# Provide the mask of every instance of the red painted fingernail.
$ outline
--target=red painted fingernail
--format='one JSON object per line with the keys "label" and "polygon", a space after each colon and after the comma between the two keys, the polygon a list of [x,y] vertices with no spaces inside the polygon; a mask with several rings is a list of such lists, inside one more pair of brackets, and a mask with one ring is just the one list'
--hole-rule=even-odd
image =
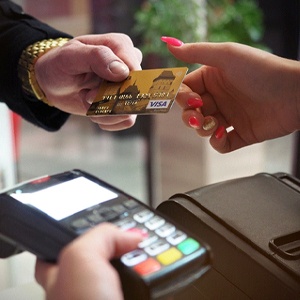
{"label": "red painted fingernail", "polygon": [[202,99],[198,98],[192,98],[188,99],[187,103],[189,107],[194,108],[198,108],[203,106],[203,102]]}
{"label": "red painted fingernail", "polygon": [[201,128],[200,127],[200,124],[198,120],[195,116],[191,116],[189,119],[189,125],[194,128],[197,129]]}
{"label": "red painted fingernail", "polygon": [[225,132],[225,127],[223,126],[219,126],[221,127],[218,127],[215,133],[215,137],[218,139],[221,139],[223,136]]}
{"label": "red painted fingernail", "polygon": [[178,47],[184,44],[182,41],[176,38],[172,37],[163,36],[162,35],[161,40],[169,45]]}

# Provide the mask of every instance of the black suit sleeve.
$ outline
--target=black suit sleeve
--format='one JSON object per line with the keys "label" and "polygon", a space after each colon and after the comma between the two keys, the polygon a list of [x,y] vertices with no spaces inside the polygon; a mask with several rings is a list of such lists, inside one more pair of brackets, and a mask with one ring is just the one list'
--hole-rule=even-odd
{"label": "black suit sleeve", "polygon": [[22,52],[27,46],[44,39],[63,37],[72,37],[55,29],[24,13],[21,7],[10,1],[6,0],[0,0],[0,101],[5,103],[13,111],[20,115],[25,119],[30,122],[49,131],[57,131],[65,122],[69,115],[55,108],[49,106],[23,92],[21,82],[18,76],[17,68],[19,59]]}

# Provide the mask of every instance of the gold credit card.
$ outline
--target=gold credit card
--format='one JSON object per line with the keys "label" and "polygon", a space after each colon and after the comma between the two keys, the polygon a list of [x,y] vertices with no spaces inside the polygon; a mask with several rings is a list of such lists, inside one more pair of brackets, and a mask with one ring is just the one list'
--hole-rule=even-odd
{"label": "gold credit card", "polygon": [[147,69],[145,70],[131,71],[127,79],[121,82],[117,82],[103,81],[93,102],[87,112],[87,116],[104,115],[137,114],[142,114],[165,113],[169,111],[172,106],[181,84],[187,72],[188,68],[184,67],[178,68]]}

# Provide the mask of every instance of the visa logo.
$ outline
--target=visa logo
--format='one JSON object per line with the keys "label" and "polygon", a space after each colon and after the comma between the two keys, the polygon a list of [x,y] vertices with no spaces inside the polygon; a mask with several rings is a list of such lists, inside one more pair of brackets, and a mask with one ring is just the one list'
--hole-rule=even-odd
{"label": "visa logo", "polygon": [[148,103],[147,107],[146,107],[147,109],[164,108],[168,108],[169,104],[171,100],[150,100]]}

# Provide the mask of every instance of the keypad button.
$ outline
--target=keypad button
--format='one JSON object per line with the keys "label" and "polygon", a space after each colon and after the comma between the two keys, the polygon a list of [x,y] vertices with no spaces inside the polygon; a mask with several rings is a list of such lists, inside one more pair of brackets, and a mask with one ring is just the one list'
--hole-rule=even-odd
{"label": "keypad button", "polygon": [[153,212],[147,209],[143,210],[135,214],[134,215],[133,217],[137,222],[142,223],[143,223],[149,220],[154,214]]}
{"label": "keypad button", "polygon": [[105,219],[103,217],[96,213],[93,213],[89,215],[88,214],[87,218],[89,221],[95,224],[98,224],[105,221]]}
{"label": "keypad button", "polygon": [[168,223],[167,223],[155,231],[159,236],[164,238],[168,236],[173,233],[176,229],[172,224]]}
{"label": "keypad button", "polygon": [[145,228],[144,228],[135,227],[131,228],[126,231],[131,232],[139,233],[142,237],[147,238],[148,236],[148,230]]}
{"label": "keypad button", "polygon": [[170,246],[167,242],[163,240],[160,240],[156,242],[145,248],[144,249],[149,255],[154,256],[155,256],[161,253],[169,248]]}
{"label": "keypad button", "polygon": [[136,250],[135,250],[125,254],[121,257],[121,261],[127,266],[131,267],[142,262],[142,261],[146,260],[148,256],[147,255],[144,251],[138,249]]}
{"label": "keypad button", "polygon": [[179,244],[180,243],[186,239],[187,237],[187,235],[181,231],[175,231],[174,233],[167,237],[167,240],[170,244],[175,245]]}
{"label": "keypad button", "polygon": [[200,248],[201,246],[197,241],[191,238],[188,238],[177,246],[178,248],[183,254],[188,255],[194,252]]}
{"label": "keypad button", "polygon": [[145,226],[151,230],[154,230],[158,228],[164,224],[165,222],[166,221],[162,218],[158,216],[155,216],[150,219],[150,220],[145,223]]}
{"label": "keypad button", "polygon": [[131,209],[133,209],[139,206],[139,205],[135,200],[129,199],[131,200],[127,200],[123,202],[123,204],[126,208]]}
{"label": "keypad button", "polygon": [[162,253],[157,256],[157,260],[162,264],[166,266],[171,264],[177,261],[183,257],[182,253],[177,249],[173,247]]}
{"label": "keypad button", "polygon": [[80,218],[75,220],[71,223],[72,228],[76,230],[83,230],[91,226],[90,222],[89,222],[84,218]]}
{"label": "keypad button", "polygon": [[136,226],[137,222],[130,218],[127,219],[123,219],[119,221],[114,223],[117,226],[123,230],[127,230]]}
{"label": "keypad button", "polygon": [[139,249],[140,248],[144,248],[150,245],[156,241],[158,240],[158,236],[152,233],[151,233],[147,236],[149,237],[143,240],[143,241],[138,244]]}
{"label": "keypad button", "polygon": [[161,269],[161,266],[158,261],[152,258],[148,258],[148,259],[135,266],[133,269],[139,274],[143,276],[148,275],[157,271]]}
{"label": "keypad button", "polygon": [[98,213],[101,214],[105,214],[111,211],[111,208],[109,207],[102,206],[96,209],[97,214]]}
{"label": "keypad button", "polygon": [[97,210],[98,214],[102,216],[106,221],[112,221],[118,218],[119,217],[118,213],[117,213],[113,210],[110,208],[104,207],[102,208],[101,208]]}
{"label": "keypad button", "polygon": [[119,204],[120,205],[116,205],[112,206],[112,210],[118,214],[121,215],[125,213],[126,211],[126,209],[123,205]]}

